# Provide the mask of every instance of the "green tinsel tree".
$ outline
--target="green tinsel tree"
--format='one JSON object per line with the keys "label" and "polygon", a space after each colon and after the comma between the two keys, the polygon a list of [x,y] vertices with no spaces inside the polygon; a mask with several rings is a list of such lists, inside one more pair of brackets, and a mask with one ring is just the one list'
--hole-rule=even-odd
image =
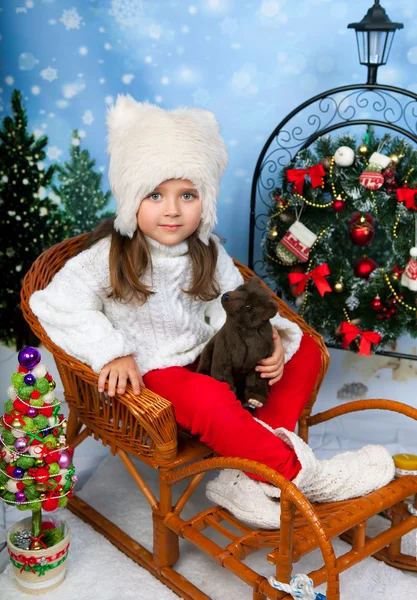
{"label": "green tinsel tree", "polygon": [[66,237],[68,229],[65,216],[56,203],[48,198],[47,191],[55,170],[54,165],[46,168],[42,162],[45,158],[45,147],[48,141],[46,135],[37,139],[27,131],[28,122],[26,112],[22,105],[20,91],[14,90],[11,97],[12,116],[5,116],[0,133],[0,235],[1,239],[0,258],[0,271],[2,275],[2,284],[0,290],[0,340],[7,344],[15,343],[17,347],[34,341],[29,328],[23,318],[19,307],[20,299],[19,295],[23,277],[33,262],[42,251]]}
{"label": "green tinsel tree", "polygon": [[70,220],[71,236],[91,231],[102,220],[112,215],[112,212],[102,212],[109,202],[111,197],[110,191],[103,194],[101,187],[102,175],[94,171],[95,160],[90,158],[88,150],[81,150],[79,132],[74,129],[70,151],[70,160],[57,168],[60,187],[53,187],[54,191],[60,196],[62,204]]}
{"label": "green tinsel tree", "polygon": [[[262,244],[264,259],[268,276],[285,298],[329,343],[340,347],[347,339],[340,330],[342,323],[354,324],[360,331],[347,346],[356,351],[363,336],[361,332],[373,332],[381,335],[379,343],[371,343],[372,352],[388,342],[394,342],[403,332],[417,338],[417,279],[410,287],[402,272],[409,263],[417,269],[417,261],[410,260],[410,249],[416,246],[417,184],[417,153],[406,140],[388,135],[378,139],[373,130],[369,128],[364,143],[352,136],[331,137],[327,136],[319,138],[312,148],[301,151],[281,172],[277,187],[271,194],[267,226]],[[327,265],[330,275],[323,275],[331,290],[322,296],[313,277],[307,275],[321,265]],[[300,223],[317,236],[316,240],[301,227],[301,246],[288,230],[296,232]],[[375,184],[359,180],[362,173],[371,171],[380,188],[370,189]],[[351,156],[351,164],[341,165],[336,152],[342,147],[351,148],[340,153]],[[370,164],[369,159],[375,151],[382,158],[382,164]],[[315,173],[291,170],[307,170],[315,165]],[[305,256],[296,258],[300,246]],[[409,196],[406,202],[403,197],[406,192]],[[302,279],[299,286],[293,282]]]}

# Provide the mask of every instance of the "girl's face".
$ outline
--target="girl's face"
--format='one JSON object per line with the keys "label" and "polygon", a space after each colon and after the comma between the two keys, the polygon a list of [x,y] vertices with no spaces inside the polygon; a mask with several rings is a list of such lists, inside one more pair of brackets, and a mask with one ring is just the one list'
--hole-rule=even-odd
{"label": "girl's face", "polygon": [[168,246],[173,246],[185,240],[198,228],[201,218],[202,206],[198,191],[190,180],[171,179],[162,183],[151,193],[142,200],[137,215],[137,223],[140,230],[151,239]]}

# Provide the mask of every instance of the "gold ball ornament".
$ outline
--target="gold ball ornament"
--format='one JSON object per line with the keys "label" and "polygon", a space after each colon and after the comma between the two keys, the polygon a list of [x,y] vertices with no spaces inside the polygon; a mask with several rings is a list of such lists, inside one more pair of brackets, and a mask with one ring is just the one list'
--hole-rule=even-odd
{"label": "gold ball ornament", "polygon": [[358,152],[363,155],[368,153],[368,148],[365,144],[361,144],[358,149]]}
{"label": "gold ball ornament", "polygon": [[50,391],[52,391],[56,388],[56,384],[55,381],[50,381],[49,383],[49,387]]}
{"label": "gold ball ornament", "polygon": [[12,421],[11,423],[11,427],[18,429],[22,427],[22,425],[20,421],[16,416]]}
{"label": "gold ball ornament", "polygon": [[334,292],[338,293],[342,293],[344,291],[345,287],[343,281],[339,281],[335,283],[333,287]]}
{"label": "gold ball ornament", "polygon": [[46,499],[46,495],[45,493],[41,493],[39,497],[39,501],[40,500],[42,501]]}
{"label": "gold ball ornament", "polygon": [[3,495],[6,490],[5,486],[1,484],[0,487],[0,495]]}
{"label": "gold ball ornament", "polygon": [[268,235],[269,239],[273,240],[277,238],[278,234],[278,231],[275,229],[270,229],[268,233]]}
{"label": "gold ball ornament", "polygon": [[35,487],[36,491],[43,492],[45,492],[47,488],[46,484],[42,482],[39,482],[35,484]]}
{"label": "gold ball ornament", "polygon": [[67,424],[66,420],[63,420],[61,423],[61,427],[65,429],[66,427],[67,429]]}
{"label": "gold ball ornament", "polygon": [[36,458],[35,465],[35,466],[39,467],[44,465],[44,463],[43,459],[39,459],[41,458],[37,459]]}
{"label": "gold ball ornament", "polygon": [[400,280],[399,279],[399,274],[398,272],[394,272],[391,276],[392,279],[396,281]]}
{"label": "gold ball ornament", "polygon": [[389,157],[394,164],[397,164],[399,161],[399,155],[398,155],[394,153],[390,155],[389,156]]}

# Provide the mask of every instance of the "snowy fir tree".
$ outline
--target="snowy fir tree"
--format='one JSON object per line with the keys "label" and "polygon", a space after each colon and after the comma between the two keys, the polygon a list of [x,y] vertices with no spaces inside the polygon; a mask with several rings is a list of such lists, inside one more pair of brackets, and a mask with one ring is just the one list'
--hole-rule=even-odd
{"label": "snowy fir tree", "polygon": [[[18,367],[11,377],[12,385],[7,389],[9,398],[5,404],[5,412],[0,422],[0,497],[6,504],[11,505],[22,511],[32,510],[32,529],[19,531],[12,536],[12,541],[15,546],[28,550],[38,550],[55,545],[63,538],[62,528],[46,529],[46,524],[42,523],[42,511],[50,512],[65,506],[72,494],[76,478],[72,460],[73,448],[68,446],[66,438],[66,420],[60,409],[60,402],[54,395],[55,383],[46,366],[40,363],[41,356],[38,350],[32,347],[24,347],[18,354]],[[35,564],[35,569],[41,569],[41,564]]]}
{"label": "snowy fir tree", "polygon": [[57,167],[60,184],[59,189],[54,186],[54,191],[60,196],[62,204],[70,220],[71,236],[91,231],[100,221],[112,215],[111,211],[103,213],[104,208],[108,205],[111,195],[110,191],[103,194],[101,187],[102,181],[102,174],[94,171],[95,160],[90,158],[88,150],[81,150],[79,132],[74,129],[70,151],[70,160],[63,165]]}
{"label": "snowy fir tree", "polygon": [[8,344],[16,342],[17,348],[33,339],[29,329],[22,316],[19,306],[19,295],[23,277],[37,256],[44,250],[67,236],[68,229],[65,217],[59,206],[47,197],[47,190],[54,173],[54,165],[46,168],[43,162],[45,155],[44,149],[47,144],[47,137],[43,136],[37,139],[27,131],[27,115],[21,101],[21,93],[14,89],[11,101],[12,115],[4,118],[0,136],[0,234],[1,238],[0,259],[0,270],[3,274],[0,295],[0,340]]}
{"label": "snowy fir tree", "polygon": [[303,150],[282,169],[277,187],[271,194],[267,225],[263,242],[263,253],[268,275],[285,297],[315,329],[319,331],[328,343],[367,355],[406,332],[417,338],[417,153],[406,140],[388,135],[378,139],[371,127],[362,141],[350,136],[334,138],[327,136],[319,138],[312,149]]}

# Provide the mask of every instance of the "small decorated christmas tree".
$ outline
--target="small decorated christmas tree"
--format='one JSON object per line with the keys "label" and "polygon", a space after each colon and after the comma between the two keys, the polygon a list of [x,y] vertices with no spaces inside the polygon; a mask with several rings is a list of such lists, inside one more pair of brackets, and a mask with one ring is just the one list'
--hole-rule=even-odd
{"label": "small decorated christmas tree", "polygon": [[102,181],[102,174],[94,171],[95,161],[86,149],[81,150],[81,143],[78,131],[74,129],[70,151],[70,160],[57,168],[60,187],[53,187],[54,191],[60,196],[62,204],[69,219],[71,236],[75,236],[83,233],[92,231],[100,221],[112,215],[111,211],[103,213],[110,200],[111,196],[110,190],[104,194],[101,187]]}
{"label": "small decorated christmas tree", "polygon": [[[0,496],[7,504],[15,506],[19,510],[32,510],[32,531],[20,530],[11,536],[11,542],[17,547],[26,550],[40,550],[53,546],[62,540],[64,534],[61,527],[51,528],[42,522],[42,510],[49,512],[65,506],[71,496],[76,478],[72,462],[73,448],[68,446],[65,433],[66,423],[64,416],[60,411],[60,403],[54,395],[55,383],[46,366],[40,363],[41,356],[37,348],[25,347],[18,353],[19,369],[11,376],[12,384],[8,389],[9,399],[6,403],[0,431]],[[33,564],[35,571],[38,565]]]}

